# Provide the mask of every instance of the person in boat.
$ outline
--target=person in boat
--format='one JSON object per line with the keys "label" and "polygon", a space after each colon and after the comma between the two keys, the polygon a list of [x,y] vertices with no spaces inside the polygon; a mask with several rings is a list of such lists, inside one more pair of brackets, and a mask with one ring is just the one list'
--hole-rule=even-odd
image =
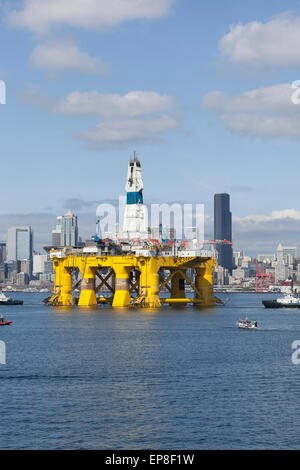
{"label": "person in boat", "polygon": [[255,321],[253,322],[255,327],[257,327],[258,326],[257,321]]}
{"label": "person in boat", "polygon": [[3,323],[4,322],[4,318],[3,315],[0,315],[0,323]]}

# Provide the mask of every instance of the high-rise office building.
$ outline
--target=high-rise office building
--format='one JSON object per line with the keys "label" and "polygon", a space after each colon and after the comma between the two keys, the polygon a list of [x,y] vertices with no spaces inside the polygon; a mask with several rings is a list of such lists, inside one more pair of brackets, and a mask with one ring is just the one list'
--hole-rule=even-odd
{"label": "high-rise office building", "polygon": [[6,244],[5,242],[1,242],[0,245],[0,263],[3,263],[6,259]]}
{"label": "high-rise office building", "polygon": [[20,261],[27,260],[31,261],[33,253],[33,233],[31,227],[13,227],[8,230],[7,241],[7,261]]}
{"label": "high-rise office building", "polygon": [[77,246],[78,242],[78,224],[77,217],[70,210],[63,216],[57,217],[56,229],[52,231],[52,246],[56,247],[71,246]]}
{"label": "high-rise office building", "polygon": [[279,261],[283,260],[285,263],[292,264],[294,261],[298,256],[298,248],[294,246],[282,246],[280,242],[277,248],[277,255],[276,257],[278,261]]}
{"label": "high-rise office building", "polygon": [[33,267],[32,271],[33,275],[44,273],[44,265],[47,260],[48,260],[48,256],[47,255],[39,254],[35,253],[33,256]]}
{"label": "high-rise office building", "polygon": [[[224,194],[215,194],[214,199],[214,239],[219,241],[226,240],[232,243],[232,215],[230,211],[230,198],[229,194],[222,193]],[[218,265],[228,270],[230,274],[232,273],[233,263],[233,250],[231,244],[217,244],[218,258]]]}

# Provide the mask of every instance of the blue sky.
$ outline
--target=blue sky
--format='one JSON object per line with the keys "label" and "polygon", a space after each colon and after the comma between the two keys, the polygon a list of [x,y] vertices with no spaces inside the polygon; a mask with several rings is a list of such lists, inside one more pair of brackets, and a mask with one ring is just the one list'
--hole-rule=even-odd
{"label": "blue sky", "polygon": [[[194,0],[88,0],[90,10],[82,9],[83,0],[24,0],[0,3],[2,19],[1,30],[0,78],[7,83],[7,104],[0,106],[1,137],[2,197],[1,214],[30,213],[62,213],[68,199],[77,199],[86,203],[116,198],[124,192],[127,162],[134,149],[138,152],[144,169],[145,198],[149,201],[193,201],[204,203],[207,215],[212,216],[213,196],[216,192],[229,192],[238,235],[255,223],[257,227],[257,236],[264,240],[267,223],[273,233],[276,222],[297,223],[300,219],[298,191],[300,138],[299,109],[289,101],[288,86],[300,77],[300,50],[297,44],[297,33],[300,41],[300,5],[298,1],[216,0],[205,2]],[[262,248],[272,248],[272,243],[262,242]],[[287,242],[298,243],[294,234]],[[249,96],[244,93],[261,90]]]}

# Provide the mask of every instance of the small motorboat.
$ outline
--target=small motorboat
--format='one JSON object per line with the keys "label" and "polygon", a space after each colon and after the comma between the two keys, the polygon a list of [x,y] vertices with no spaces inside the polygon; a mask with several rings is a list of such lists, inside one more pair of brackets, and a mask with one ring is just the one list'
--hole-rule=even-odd
{"label": "small motorboat", "polygon": [[259,328],[258,325],[257,321],[252,321],[254,322],[249,321],[247,317],[245,320],[240,319],[237,323],[238,327],[242,329],[253,329],[257,330]]}
{"label": "small motorboat", "polygon": [[0,326],[6,326],[12,324],[12,321],[0,321]]}

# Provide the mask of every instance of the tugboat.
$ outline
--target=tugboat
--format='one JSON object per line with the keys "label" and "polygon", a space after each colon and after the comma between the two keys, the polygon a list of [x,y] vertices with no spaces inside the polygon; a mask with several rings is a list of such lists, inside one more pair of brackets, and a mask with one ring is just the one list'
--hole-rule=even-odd
{"label": "tugboat", "polygon": [[282,297],[277,299],[271,300],[263,300],[262,303],[266,308],[300,308],[300,298],[298,297],[296,292],[294,292],[293,287],[293,282],[291,285],[291,292],[286,294]]}
{"label": "tugboat", "polygon": [[245,320],[240,319],[237,323],[238,327],[242,329],[253,329],[257,330],[259,328],[258,325],[257,321],[252,321],[254,322],[249,321],[247,317]]}
{"label": "tugboat", "polygon": [[20,300],[16,300],[12,299],[1,292],[0,295],[0,305],[22,305],[23,303],[24,302]]}

